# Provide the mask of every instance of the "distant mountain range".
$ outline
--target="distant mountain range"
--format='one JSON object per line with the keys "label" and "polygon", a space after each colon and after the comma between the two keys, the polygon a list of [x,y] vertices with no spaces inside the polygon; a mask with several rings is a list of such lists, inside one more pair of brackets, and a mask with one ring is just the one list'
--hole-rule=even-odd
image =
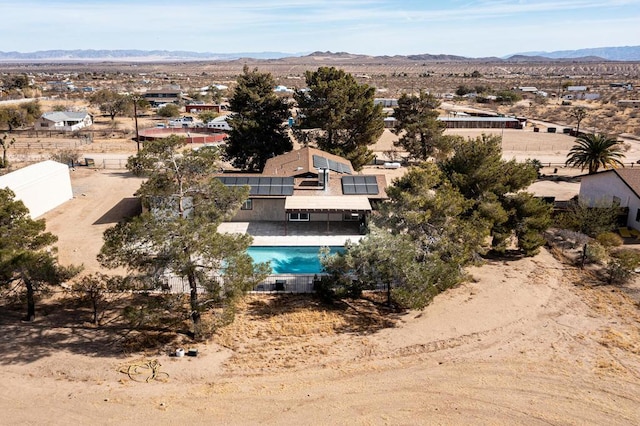
{"label": "distant mountain range", "polygon": [[154,50],[48,50],[25,53],[13,51],[9,52],[0,52],[0,61],[32,61],[36,62],[45,61],[105,61],[156,62],[165,61],[169,62],[182,61],[228,61],[242,59],[273,60],[279,59],[308,57],[315,58],[321,57],[346,60],[360,58],[374,58],[382,60],[397,61],[405,60],[418,61],[497,61],[522,62],[560,60],[587,61],[600,61],[604,60],[619,61],[640,61],[640,46],[624,46],[622,47],[607,47],[545,52],[526,52],[509,55],[504,57],[474,58],[444,54],[434,55],[430,54],[382,56],[377,57],[340,52],[315,52],[310,54],[300,53],[266,52],[220,53],[181,51]]}
{"label": "distant mountain range", "polygon": [[77,50],[48,50],[24,53],[15,51],[9,52],[0,51],[0,61],[41,61],[52,60],[71,61],[75,60],[86,61],[176,61],[185,60],[189,61],[198,60],[233,60],[242,58],[265,59],[276,59],[302,55],[278,52],[221,53],[157,50],[95,50],[91,49],[85,50]]}
{"label": "distant mountain range", "polygon": [[589,48],[574,50],[567,50],[547,52],[542,51],[524,52],[506,56],[505,59],[511,59],[515,57],[542,57],[552,59],[577,59],[590,58],[588,59],[598,58],[615,61],[640,61],[640,46],[623,46],[621,47],[611,47]]}

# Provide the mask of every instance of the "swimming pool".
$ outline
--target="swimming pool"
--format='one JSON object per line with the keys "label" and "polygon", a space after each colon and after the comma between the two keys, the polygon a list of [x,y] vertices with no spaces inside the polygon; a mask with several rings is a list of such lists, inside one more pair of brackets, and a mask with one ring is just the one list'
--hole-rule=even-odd
{"label": "swimming pool", "polygon": [[[319,254],[320,246],[251,246],[247,251],[255,262],[270,262],[273,274],[314,274],[322,272],[322,266],[319,259]],[[329,246],[331,255],[342,251],[345,249],[340,246]]]}

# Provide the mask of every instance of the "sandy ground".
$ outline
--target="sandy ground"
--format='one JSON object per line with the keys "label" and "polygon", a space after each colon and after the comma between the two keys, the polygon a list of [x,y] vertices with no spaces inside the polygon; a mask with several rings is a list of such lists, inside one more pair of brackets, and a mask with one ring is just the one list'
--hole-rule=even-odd
{"label": "sandy ground", "polygon": [[[637,304],[624,291],[638,292],[637,282],[627,290],[580,281],[577,272],[544,251],[536,257],[514,261],[490,261],[486,266],[470,269],[470,281],[437,297],[424,311],[373,319],[361,310],[336,311],[293,300],[250,297],[234,324],[208,343],[197,346],[198,357],[172,358],[166,352],[130,355],[121,353],[105,343],[106,333],[81,323],[72,328],[56,326],[56,313],[42,307],[39,318],[33,325],[0,315],[0,413],[4,424],[132,423],[149,424],[511,424],[592,424],[625,425],[640,424],[640,317]],[[61,263],[83,263],[87,271],[100,270],[95,257],[101,245],[100,234],[120,217],[137,209],[132,197],[140,182],[122,171],[78,169],[71,174],[75,198],[45,216],[49,230],[57,234]],[[135,383],[119,370],[141,358],[157,358],[170,378],[165,382]]]}
{"label": "sandy ground", "polygon": [[[617,289],[580,286],[572,283],[572,273],[545,251],[535,258],[505,263],[495,262],[471,271],[474,280],[437,297],[427,310],[402,314],[391,328],[341,330],[330,311],[302,322],[286,310],[255,309],[269,302],[279,304],[277,300],[252,299],[232,327],[233,343],[224,348],[214,342],[199,346],[198,357],[177,358],[154,354],[170,377],[166,382],[136,383],[118,370],[140,358],[110,352],[100,345],[100,332],[89,328],[65,329],[46,327],[46,318],[35,324],[4,324],[0,337],[1,359],[0,409],[5,424],[82,423],[117,424],[443,424],[561,424],[628,425],[640,423],[640,373],[639,316],[637,307]],[[293,336],[287,330],[309,327]],[[275,327],[281,332],[279,337],[267,331]]]}

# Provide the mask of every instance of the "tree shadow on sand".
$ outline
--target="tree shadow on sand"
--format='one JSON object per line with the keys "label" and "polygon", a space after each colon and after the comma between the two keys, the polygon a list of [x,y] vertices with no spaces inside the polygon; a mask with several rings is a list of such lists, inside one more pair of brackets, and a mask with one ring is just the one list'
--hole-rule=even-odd
{"label": "tree shadow on sand", "polygon": [[[34,322],[23,321],[24,310],[22,306],[0,305],[0,354],[0,365],[27,364],[48,357],[57,352],[64,351],[80,355],[106,357],[120,357],[126,353],[128,339],[139,333],[132,328],[116,322],[102,326],[95,326],[90,322],[91,314],[88,309],[78,307],[77,301],[70,299],[58,299],[54,301],[40,301],[37,307],[37,316]],[[176,333],[168,333],[162,330],[156,334],[165,336],[156,338],[156,343],[166,343],[161,340],[169,341],[176,338]]]}

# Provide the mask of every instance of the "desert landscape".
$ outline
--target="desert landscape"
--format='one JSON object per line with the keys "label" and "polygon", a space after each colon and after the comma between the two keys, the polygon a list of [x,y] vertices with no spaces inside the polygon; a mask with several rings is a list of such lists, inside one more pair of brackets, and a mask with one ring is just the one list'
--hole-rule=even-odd
{"label": "desert landscape", "polygon": [[[590,269],[580,270],[567,259],[572,253],[550,245],[535,257],[519,259],[485,259],[485,265],[469,268],[467,282],[436,297],[423,311],[394,312],[371,300],[347,301],[328,306],[301,295],[247,295],[234,323],[218,330],[208,342],[193,344],[185,336],[148,351],[132,351],[118,343],[122,330],[94,326],[77,313],[63,288],[38,302],[38,319],[33,323],[20,322],[21,312],[8,309],[0,313],[0,411],[7,424],[79,423],[204,424],[592,424],[629,425],[640,423],[640,284],[637,278],[624,285],[602,285]],[[638,63],[534,63],[520,64],[405,62],[373,63],[340,55],[314,56],[299,64],[290,60],[257,62],[167,64],[31,65],[28,72],[74,74],[100,85],[114,84],[110,76],[121,73],[116,83],[124,87],[137,74],[153,75],[153,86],[169,80],[196,87],[213,82],[232,85],[245,63],[273,73],[281,84],[300,88],[303,71],[328,63],[344,69],[381,89],[380,98],[423,88],[442,94],[470,81],[465,75],[477,69],[490,84],[506,87],[536,85],[542,88],[557,88],[562,75],[574,81],[604,88],[610,81],[626,79],[638,84]],[[137,208],[133,195],[142,181],[125,170],[122,164],[135,149],[132,118],[119,117],[116,126],[97,114],[98,135],[91,144],[83,145],[72,139],[20,137],[9,153],[16,164],[46,158],[58,149],[77,149],[81,157],[95,159],[97,167],[77,167],[71,174],[74,198],[46,215],[47,229],[58,236],[59,261],[63,264],[83,264],[87,273],[101,271],[96,256],[102,244],[101,233]],[[567,153],[576,139],[563,133],[533,132],[534,125],[574,126],[558,101],[499,106],[497,112],[530,113],[525,129],[455,130],[456,134],[472,138],[484,132],[501,134],[504,158],[541,160],[543,178],[528,188],[537,195],[567,200],[578,194],[580,170],[564,168]],[[632,167],[640,158],[640,124],[634,110],[610,108],[619,94],[609,89],[607,102],[583,102],[592,111],[585,125],[615,133],[625,145],[625,164]],[[156,359],[163,374],[157,380],[135,381],[130,366]],[[373,151],[382,157],[392,150],[395,136],[387,129]],[[76,107],[87,103],[69,96],[41,101],[45,108],[61,103]],[[387,170],[369,165],[363,173],[386,172],[389,182],[407,169]],[[153,127],[159,118],[151,116],[139,118],[143,127]],[[174,357],[177,348],[183,348],[198,356]],[[2,64],[3,72],[24,72],[24,68]]]}

